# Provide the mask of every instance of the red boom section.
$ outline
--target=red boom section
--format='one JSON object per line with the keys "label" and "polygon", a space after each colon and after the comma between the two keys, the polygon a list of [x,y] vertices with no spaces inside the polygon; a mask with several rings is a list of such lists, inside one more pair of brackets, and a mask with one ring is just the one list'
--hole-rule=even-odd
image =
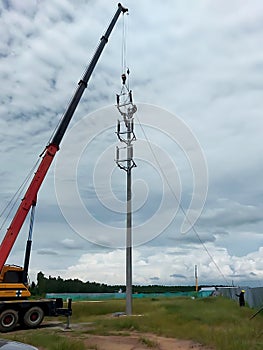
{"label": "red boom section", "polygon": [[61,121],[53,137],[51,142],[47,147],[43,158],[18,209],[12,222],[0,246],[0,271],[1,271],[13,246],[21,228],[31,207],[36,201],[38,191],[52,162],[55,155],[59,148],[60,143],[75,111],[84,91],[87,87],[88,82],[95,67],[112,31],[117,20],[121,12],[124,13],[129,10],[125,8],[119,3],[118,8],[107,30],[100,40],[101,40],[92,58],[88,67],[78,85],[78,87]]}
{"label": "red boom section", "polygon": [[0,271],[1,271],[7,259],[14,244],[27,215],[30,210],[32,205],[36,202],[38,191],[53,160],[55,155],[58,150],[58,146],[51,144],[47,146],[44,156],[36,172],[18,209],[12,221],[10,226],[7,230],[6,234],[1,244],[0,249]]}

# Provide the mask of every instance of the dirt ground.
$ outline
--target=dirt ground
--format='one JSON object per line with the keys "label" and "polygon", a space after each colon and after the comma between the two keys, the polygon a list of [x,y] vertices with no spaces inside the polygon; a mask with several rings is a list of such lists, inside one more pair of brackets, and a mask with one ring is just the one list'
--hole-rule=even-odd
{"label": "dirt ground", "polygon": [[105,336],[89,335],[83,342],[87,345],[86,349],[107,350],[143,350],[147,349],[168,350],[208,350],[208,348],[204,347],[200,344],[197,344],[190,341],[181,340],[170,338],[161,337],[151,334],[140,334],[132,333],[128,336],[112,336]]}
{"label": "dirt ground", "polygon": [[[43,322],[39,329],[49,329],[50,331],[55,330],[59,333],[61,332],[66,337],[73,340],[81,340],[85,345],[85,349],[90,350],[143,350],[147,349],[160,350],[212,350],[212,349],[191,341],[172,338],[161,337],[153,334],[133,332],[119,332],[115,335],[113,334],[105,336],[89,334],[89,329],[92,329],[91,324],[87,323],[71,324],[69,329],[67,329],[65,324],[54,322]],[[18,329],[17,331],[13,331],[11,335],[27,332],[25,329]],[[45,349],[39,346],[39,350],[43,350]]]}
{"label": "dirt ground", "polygon": [[[74,336],[75,340],[74,330],[81,330],[80,340],[84,342],[85,346],[85,349],[102,350],[143,350],[147,349],[166,350],[212,350],[212,349],[191,341],[172,338],[161,337],[156,335],[147,333],[147,334],[135,332],[123,332],[123,334],[119,333],[116,335],[110,335],[104,336],[85,333],[85,329],[89,329],[91,325],[83,323],[84,324],[71,324],[70,329],[66,331],[65,327],[59,327],[69,338],[73,339]],[[51,324],[45,326],[53,328]]]}

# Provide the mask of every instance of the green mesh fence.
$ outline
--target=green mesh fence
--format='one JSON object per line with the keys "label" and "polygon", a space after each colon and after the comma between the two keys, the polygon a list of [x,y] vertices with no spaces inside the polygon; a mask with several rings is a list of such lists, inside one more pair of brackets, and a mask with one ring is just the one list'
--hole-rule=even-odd
{"label": "green mesh fence", "polygon": [[[126,296],[125,293],[47,293],[45,298],[63,298],[64,301],[70,298],[74,301],[99,301],[117,299],[125,299]],[[133,294],[133,299],[140,298],[158,298],[181,297],[190,297],[194,298],[207,297],[211,295],[211,291],[200,292],[196,292],[178,292],[170,293],[172,292],[162,293],[143,293]]]}

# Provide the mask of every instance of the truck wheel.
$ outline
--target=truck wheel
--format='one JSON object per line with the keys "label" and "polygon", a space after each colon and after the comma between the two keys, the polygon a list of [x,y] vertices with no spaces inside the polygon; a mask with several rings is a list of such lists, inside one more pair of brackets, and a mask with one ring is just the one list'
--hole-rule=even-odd
{"label": "truck wheel", "polygon": [[3,311],[0,316],[0,331],[3,332],[7,332],[12,330],[16,327],[18,320],[18,314],[15,310],[9,309],[4,311]]}
{"label": "truck wheel", "polygon": [[23,322],[26,326],[30,328],[34,328],[40,325],[44,317],[44,312],[41,308],[36,306],[29,309],[25,314],[23,318]]}

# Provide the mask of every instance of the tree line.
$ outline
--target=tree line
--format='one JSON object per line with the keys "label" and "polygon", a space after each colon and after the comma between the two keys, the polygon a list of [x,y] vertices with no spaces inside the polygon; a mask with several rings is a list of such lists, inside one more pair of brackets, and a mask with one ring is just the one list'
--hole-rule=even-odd
{"label": "tree line", "polygon": [[[91,282],[90,281],[84,282],[78,279],[62,279],[60,276],[56,277],[49,276],[48,279],[41,271],[37,275],[37,283],[32,282],[30,289],[32,295],[36,295],[39,296],[44,295],[47,293],[115,293],[121,291],[125,292],[125,285],[108,285],[103,283]],[[133,293],[153,293],[176,292],[185,292],[192,291],[196,288],[193,286],[173,286],[153,285],[143,286],[137,285],[133,285]]]}

